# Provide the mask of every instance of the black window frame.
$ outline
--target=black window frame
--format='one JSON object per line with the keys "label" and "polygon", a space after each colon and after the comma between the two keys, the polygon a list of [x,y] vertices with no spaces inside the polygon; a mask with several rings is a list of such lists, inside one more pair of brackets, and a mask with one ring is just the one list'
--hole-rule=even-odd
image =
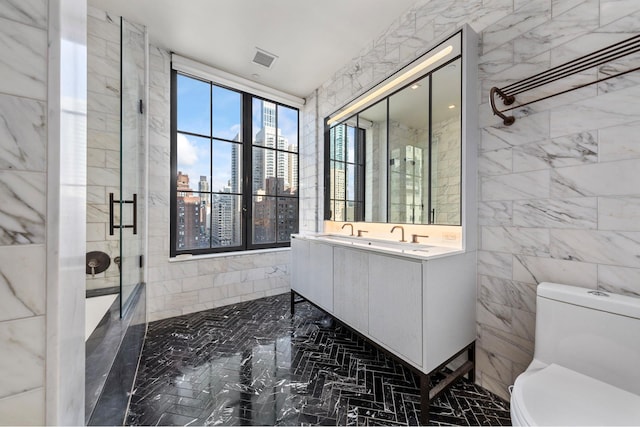
{"label": "black window frame", "polygon": [[[291,238],[287,241],[278,241],[278,198],[295,199],[297,207],[296,212],[296,229],[290,233],[298,233],[300,225],[300,191],[299,186],[300,154],[300,110],[296,107],[218,83],[209,79],[176,70],[171,68],[170,105],[171,112],[170,123],[170,175],[170,257],[186,254],[201,255],[291,247]],[[207,138],[211,141],[218,140],[241,145],[242,149],[242,171],[239,176],[241,193],[241,234],[240,245],[230,246],[211,247],[211,240],[208,248],[178,249],[177,229],[178,215],[178,191],[177,187],[178,173],[177,137],[179,133]],[[212,135],[201,135],[178,130],[178,87],[177,80],[179,75],[209,84],[212,93],[214,87],[218,87],[239,93],[241,101],[241,141],[226,140]],[[269,243],[253,243],[252,225],[253,221],[253,147],[258,147],[275,151],[288,153],[297,156],[295,173],[297,177],[298,187],[295,195],[276,195],[276,215],[274,219],[276,230],[275,242]],[[253,144],[253,136],[252,105],[253,99],[271,103],[276,105],[276,130],[278,123],[278,107],[280,106],[297,111],[297,151],[282,150],[277,148],[272,149],[267,147]],[[213,214],[209,226],[209,239],[213,234]],[[209,188],[208,194],[212,197],[219,192]],[[210,119],[213,123],[213,108],[210,113]]]}

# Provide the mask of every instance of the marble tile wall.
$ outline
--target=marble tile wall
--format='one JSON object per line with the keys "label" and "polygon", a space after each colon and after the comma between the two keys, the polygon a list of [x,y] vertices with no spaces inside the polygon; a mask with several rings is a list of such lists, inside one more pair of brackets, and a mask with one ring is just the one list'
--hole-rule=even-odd
{"label": "marble tile wall", "polygon": [[[149,143],[148,252],[148,320],[152,321],[286,292],[290,289],[289,278],[290,252],[289,248],[249,254],[232,254],[227,256],[175,261],[169,261],[170,227],[170,193],[170,54],[166,50],[150,46]],[[315,166],[301,148],[301,169]],[[306,193],[300,197],[313,198]]]}
{"label": "marble tile wall", "polygon": [[[0,425],[81,424],[83,394],[76,391],[82,376],[77,370],[83,369],[82,334],[84,310],[78,310],[80,300],[84,301],[84,273],[80,271],[85,250],[84,210],[85,132],[86,97],[84,89],[86,42],[85,38],[86,10],[82,2],[53,0],[8,0],[0,3],[0,43],[3,52],[0,64],[0,220],[0,377]],[[65,79],[60,78],[63,62],[65,66]],[[70,42],[62,49],[63,40]]]}
{"label": "marble tile wall", "polygon": [[[87,290],[106,288],[119,286],[119,270],[114,260],[120,253],[118,229],[113,236],[109,235],[109,193],[114,193],[116,200],[120,194],[120,17],[89,6],[87,21],[87,35],[88,51],[87,60],[89,73],[87,82],[88,98],[87,155],[87,251],[103,251],[111,257],[111,264],[106,271],[93,276],[87,275]],[[118,224],[119,208],[114,211]]]}
{"label": "marble tile wall", "polygon": [[[478,351],[477,382],[501,396],[508,397],[507,387],[532,359],[535,324],[535,295],[537,283],[548,280],[640,296],[640,230],[640,188],[638,178],[640,151],[636,135],[640,127],[639,80],[635,74],[560,96],[515,111],[517,121],[508,128],[493,116],[488,102],[489,88],[508,84],[638,33],[640,26],[640,2],[614,0],[420,0],[306,99],[303,139],[301,174],[301,194],[305,197],[301,223],[306,231],[322,230],[323,201],[320,177],[323,169],[322,119],[425,51],[435,41],[466,22],[480,35],[479,82],[480,94],[479,117],[482,140],[478,141],[480,250],[478,254]],[[571,85],[610,71],[605,68],[584,73],[562,83]],[[549,93],[549,89],[543,88],[522,101]]]}
{"label": "marble tile wall", "polygon": [[48,13],[46,1],[16,1],[0,2],[0,43],[3,47],[3,54],[0,60],[0,173],[0,377],[0,424],[30,424],[41,425],[45,424],[46,274],[45,270],[46,258],[45,238],[46,224],[47,102],[47,43]]}

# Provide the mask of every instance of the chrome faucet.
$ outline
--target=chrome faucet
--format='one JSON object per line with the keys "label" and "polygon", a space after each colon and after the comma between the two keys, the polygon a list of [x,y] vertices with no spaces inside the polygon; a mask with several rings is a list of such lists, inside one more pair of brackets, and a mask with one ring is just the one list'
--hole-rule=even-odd
{"label": "chrome faucet", "polygon": [[367,233],[368,232],[367,230],[363,230],[359,229],[358,231],[357,229],[357,235],[358,237],[362,237],[363,232],[364,233]]}
{"label": "chrome faucet", "polygon": [[351,232],[350,236],[354,236],[353,229],[353,224],[349,223],[346,223],[340,228],[343,229],[347,226],[350,226],[351,228]]}
{"label": "chrome faucet", "polygon": [[390,232],[391,233],[393,233],[396,229],[400,229],[401,231],[401,238],[400,242],[406,242],[404,235],[404,229],[402,226],[398,225],[397,225],[393,227],[392,228]]}
{"label": "chrome faucet", "polygon": [[429,238],[429,236],[427,235],[412,234],[412,243],[419,243],[418,238],[419,237]]}

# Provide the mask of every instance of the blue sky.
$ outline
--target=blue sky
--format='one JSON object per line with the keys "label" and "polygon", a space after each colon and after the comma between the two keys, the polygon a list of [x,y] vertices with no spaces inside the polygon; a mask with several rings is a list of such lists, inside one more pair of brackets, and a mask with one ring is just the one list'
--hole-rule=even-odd
{"label": "blue sky", "polygon": [[[210,125],[211,109],[213,107],[213,137],[234,140],[240,128],[241,112],[241,93],[214,86],[211,104],[210,99],[209,83],[178,75],[178,130],[210,136],[211,129]],[[178,170],[189,175],[191,187],[196,190],[200,175],[209,176],[209,166],[210,152],[209,139],[178,133]],[[213,155],[213,173],[211,190],[217,191],[223,188],[231,178],[231,161],[232,143],[214,140]],[[297,144],[298,111],[278,105],[278,122],[282,135],[288,139],[290,144]],[[261,123],[260,108],[253,108],[254,126]]]}

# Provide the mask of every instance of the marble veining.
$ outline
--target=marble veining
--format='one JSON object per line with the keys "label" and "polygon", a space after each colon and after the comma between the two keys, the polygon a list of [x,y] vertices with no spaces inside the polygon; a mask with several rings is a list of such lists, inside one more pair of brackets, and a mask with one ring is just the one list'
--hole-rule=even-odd
{"label": "marble veining", "polygon": [[41,315],[45,313],[45,282],[45,249],[43,245],[0,246],[0,257],[3,261],[0,265],[0,321],[22,318]]}
{"label": "marble veining", "polygon": [[0,355],[0,375],[3,379],[0,383],[0,399],[9,396],[44,386],[45,362],[45,322],[44,315],[9,321],[0,322],[0,340],[3,349]]}
{"label": "marble veining", "polygon": [[45,106],[43,102],[6,95],[0,95],[0,169],[13,169],[45,172],[46,135]]}
{"label": "marble veining", "polygon": [[0,16],[9,19],[19,22],[37,27],[46,29],[47,23],[47,2],[40,0],[5,0],[0,5]]}
{"label": "marble veining", "polygon": [[592,132],[583,132],[573,135],[553,139],[553,140],[522,145],[513,148],[513,168],[514,172],[522,172],[540,169],[579,165],[583,164],[596,163],[598,160],[598,151],[597,134],[593,130]]}
{"label": "marble veining", "polygon": [[[374,348],[323,312],[306,303],[298,304],[293,319],[289,314],[289,295],[281,295],[150,323],[126,425],[417,425],[419,421],[419,392],[417,378],[413,373]],[[506,425],[510,424],[508,403],[464,379],[432,403],[430,425]]]}
{"label": "marble veining", "polygon": [[45,208],[46,200],[45,196],[46,182],[44,173],[12,171],[0,171],[0,198],[3,202],[0,206],[0,245],[7,245],[37,243],[45,243]]}
{"label": "marble veining", "polygon": [[514,201],[513,206],[513,225],[524,227],[559,228],[571,228],[596,229],[598,221],[597,200],[595,197],[584,197],[582,198],[554,199],[535,199],[520,201]]}
{"label": "marble veining", "polygon": [[47,92],[46,88],[47,70],[46,60],[47,44],[47,34],[46,30],[30,26],[6,19],[0,18],[0,24],[3,28],[0,32],[0,44],[3,54],[0,58],[0,92],[42,100],[46,100]]}

